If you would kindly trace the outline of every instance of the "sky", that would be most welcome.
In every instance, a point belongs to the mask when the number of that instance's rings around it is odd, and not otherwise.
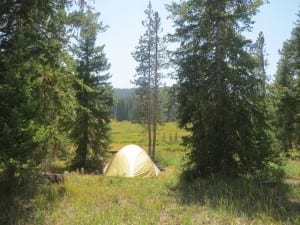
[[[131,88],[135,86],[130,81],[134,78],[136,63],[131,55],[138,43],[138,39],[145,31],[141,23],[145,18],[145,10],[149,1],[147,0],[107,0],[95,1],[95,10],[101,13],[100,20],[109,27],[105,32],[100,34],[97,40],[97,44],[101,45],[105,45],[104,51],[111,65],[110,73],[112,74],[111,82],[114,88]],[[277,64],[280,58],[278,51],[282,48],[283,42],[290,38],[291,32],[295,25],[297,18],[297,14],[300,10],[300,0],[269,0],[269,3],[262,6],[257,14],[253,19],[255,21],[252,32],[245,36],[255,41],[260,31],[264,33],[268,65],[266,69],[267,73],[271,79],[276,72]],[[152,0],[151,2],[154,10],[158,12],[162,20],[162,27],[165,33],[172,33],[174,29],[171,19],[167,19],[169,13],[165,8],[165,4],[170,4],[173,0]],[[172,84],[172,80],[165,80],[166,85]]]

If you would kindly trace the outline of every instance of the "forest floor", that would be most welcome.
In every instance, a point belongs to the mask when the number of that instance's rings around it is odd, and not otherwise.
[[[135,225],[146,224],[165,225],[211,224],[215,225],[244,224],[300,224],[300,160],[288,160],[285,165],[281,168],[283,172],[281,181],[234,178],[211,177],[206,179],[198,179],[188,182],[181,180],[181,166],[185,150],[179,145],[181,137],[185,132],[177,128],[175,124],[169,123],[160,128],[158,136],[158,146],[157,150],[158,164],[165,168],[157,178],[134,178],[106,177],[99,175],[69,173],[65,174],[65,182],[60,184],[45,185],[36,189],[30,186],[22,188],[22,195],[16,191],[9,196],[0,193],[0,224],[25,224],[90,225]],[[111,149],[118,149],[126,144],[133,143],[145,147],[145,139],[143,135],[143,129],[138,125],[127,122],[112,122],[113,142]]]

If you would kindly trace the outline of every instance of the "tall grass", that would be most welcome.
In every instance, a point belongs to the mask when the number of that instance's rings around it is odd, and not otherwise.
[[[127,144],[132,144],[132,143],[140,145],[146,148],[147,144],[147,138],[145,129],[140,124],[132,123],[128,121],[118,122],[113,120],[111,124],[112,130],[113,143],[111,145],[111,149],[118,149],[123,146]],[[187,134],[187,132],[178,128],[176,124],[169,122],[157,127],[157,145],[159,149],[167,150],[171,151],[182,150],[183,148],[179,144],[181,141],[181,137]]]

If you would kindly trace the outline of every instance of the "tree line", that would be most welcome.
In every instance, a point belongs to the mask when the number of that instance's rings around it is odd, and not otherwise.
[[[99,14],[85,1],[47,0],[43,1],[5,1],[1,3],[0,12],[0,157],[0,171],[9,179],[25,175],[35,170],[39,170],[46,160],[57,157],[64,159],[67,155],[71,155],[70,168],[84,168],[94,165],[99,167],[111,140],[109,122],[113,117],[119,120],[131,120],[142,124],[147,132],[148,138],[148,153],[155,160],[157,125],[165,121],[176,119],[180,127],[189,133],[182,141],[188,150],[185,168],[195,176],[204,176],[217,173],[228,175],[257,175],[272,165],[280,163],[284,155],[294,149],[299,151],[300,139],[300,43],[300,13],[290,38],[283,45],[274,82],[267,82],[265,48],[265,41],[262,31],[255,42],[251,41],[243,35],[243,31],[251,31],[254,16],[264,1],[260,0],[217,0],[188,0],[170,4],[166,6],[174,25],[175,30],[173,34],[163,35],[160,16],[153,8],[150,0],[145,11],[145,19],[142,24],[144,31],[132,53],[137,65],[133,81],[135,88],[132,96],[115,98],[114,102],[109,70],[110,65],[104,53],[104,45],[97,45],[96,41],[99,34],[108,28],[99,19]],[[167,66],[172,66],[176,84],[170,88],[162,88],[162,79],[166,74]],[[179,44],[175,50],[167,51],[166,42],[175,42]]]
[[[130,121],[135,123],[139,122],[140,117],[139,114],[140,110],[138,108],[138,98],[136,94],[136,89],[132,88],[133,89],[113,89],[114,104],[112,110],[113,114],[113,118],[117,121]],[[159,87],[159,94],[161,101],[160,109],[160,113],[162,116],[162,122],[176,122],[176,102],[175,104],[171,92],[172,87]]]

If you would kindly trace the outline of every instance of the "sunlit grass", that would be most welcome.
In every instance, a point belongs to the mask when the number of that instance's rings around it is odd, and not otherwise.
[[[45,204],[37,205],[40,217],[34,217],[32,223],[37,224],[42,221],[39,219],[44,212],[43,224],[151,224],[155,223],[160,215],[160,211],[164,209],[169,203],[170,190],[166,189],[163,180],[159,179],[136,179],[116,177],[107,177],[87,175],[69,174],[64,185],[60,187],[64,189],[64,196],[60,198],[60,203],[55,208],[51,210],[47,207],[43,209]]]
[[[298,178],[300,183],[300,161],[290,160],[289,160],[283,168],[284,169],[286,173],[288,178]]]
[[[137,144],[146,147],[147,145],[147,135],[145,129],[142,125],[136,123],[132,123],[128,121],[118,122],[113,120],[111,124],[112,130],[112,141],[111,148],[117,150],[123,146],[127,144]],[[172,151],[181,150],[184,148],[178,144],[181,142],[181,137],[187,134],[187,132],[183,130],[178,128],[178,126],[174,123],[169,122],[157,127],[157,148],[160,149]]]
[[[145,145],[146,141],[146,136],[142,134],[144,134],[144,130],[142,126],[138,124],[130,123],[132,122],[126,121],[120,122],[112,121],[111,125],[112,129],[112,140],[111,149],[116,150],[118,150],[125,145],[130,144],[137,144],[142,146]]]

